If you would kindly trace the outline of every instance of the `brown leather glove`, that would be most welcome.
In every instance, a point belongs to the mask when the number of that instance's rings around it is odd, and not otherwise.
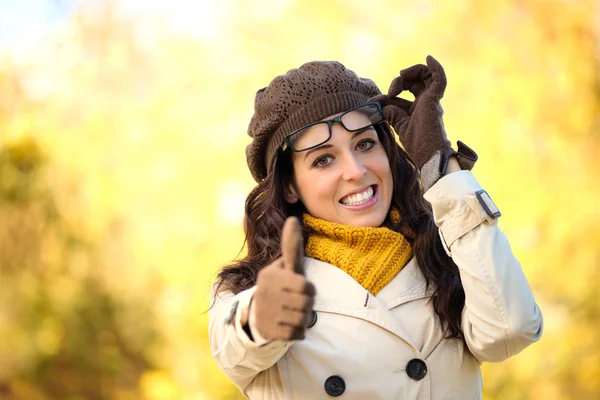
[[[392,126],[398,135],[404,148],[421,172],[421,178],[425,190],[432,186],[439,178],[445,174],[450,156],[456,155],[462,169],[471,169],[477,159],[476,153],[462,142],[458,142],[459,152],[454,151],[446,135],[442,118],[443,112],[440,102],[443,96],[447,83],[445,73],[441,65],[431,56],[427,56],[426,61],[428,65],[418,64],[400,71],[400,75],[392,81],[387,95],[378,95],[370,100],[380,102],[383,108],[384,117]],[[408,90],[416,97],[414,102],[397,97],[403,90]]]
[[[297,218],[291,217],[286,220],[283,228],[281,245],[282,249],[282,256],[259,271],[256,284],[257,288],[253,296],[251,307],[254,307],[254,325],[263,338],[269,339],[295,340],[304,338],[304,332],[310,317],[316,292],[313,284],[306,280],[303,267],[304,251],[301,226]]]

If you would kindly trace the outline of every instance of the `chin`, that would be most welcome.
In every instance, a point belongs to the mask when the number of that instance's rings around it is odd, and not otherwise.
[[[340,222],[341,224],[354,226],[359,227],[380,227],[383,223],[388,213],[374,212],[367,215],[352,217],[344,218],[344,220]]]

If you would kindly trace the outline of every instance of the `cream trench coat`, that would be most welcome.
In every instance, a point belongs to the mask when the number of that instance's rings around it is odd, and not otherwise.
[[[298,341],[266,341],[253,333],[256,341],[250,340],[242,328],[241,321],[246,319],[254,287],[238,294],[219,293],[210,312],[209,336],[212,353],[219,366],[249,399],[328,399],[338,396],[343,399],[369,400],[378,399],[480,399],[482,395],[480,364],[486,361],[498,362],[517,354],[542,336],[542,315],[518,261],[513,255],[506,237],[498,227],[497,220],[488,215],[474,193],[482,188],[470,171],[458,171],[445,176],[426,192],[425,198],[432,206],[435,220],[447,252],[458,266],[466,298],[462,316],[464,340],[444,339],[439,321],[430,301],[432,290],[426,290],[424,279],[414,258],[401,271],[376,297],[372,295],[342,270],[332,265],[310,258],[305,259],[306,276],[316,287],[314,325],[306,330],[305,339]]]

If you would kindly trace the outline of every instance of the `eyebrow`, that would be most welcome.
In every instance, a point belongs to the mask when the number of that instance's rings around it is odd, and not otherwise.
[[[304,159],[305,161],[309,155],[314,152],[322,149],[331,148],[334,146],[330,144],[324,144],[306,151]]]
[[[308,150],[305,154],[304,160],[306,160],[309,155],[316,151],[323,149],[330,148],[334,147],[334,146],[330,144],[325,143],[319,146]],[[365,132],[371,128],[373,126],[369,126],[359,131],[353,133],[351,140]]]

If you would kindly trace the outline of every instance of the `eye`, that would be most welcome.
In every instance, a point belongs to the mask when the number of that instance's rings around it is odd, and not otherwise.
[[[332,162],[333,158],[331,156],[327,155],[322,155],[315,160],[312,165],[314,167],[324,167],[328,165]]]
[[[357,149],[363,151],[365,151],[370,149],[377,143],[372,139],[363,139],[365,140],[361,140],[356,146]]]

